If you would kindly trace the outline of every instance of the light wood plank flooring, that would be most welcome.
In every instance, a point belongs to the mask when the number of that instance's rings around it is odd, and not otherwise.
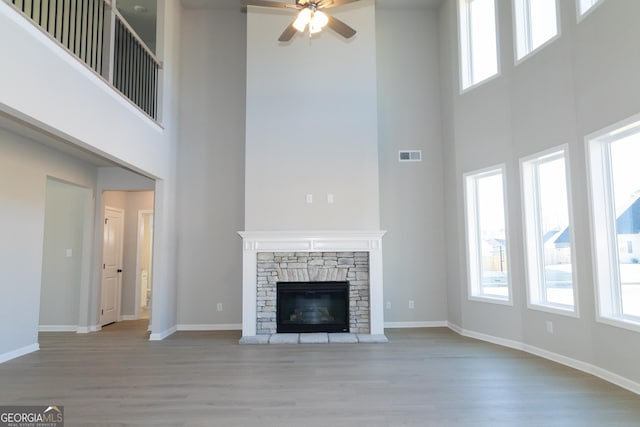
[[[387,330],[388,344],[265,345],[261,346],[237,345],[241,332],[179,332],[161,342],[148,342],[145,322],[121,322],[95,334],[47,333],[40,336],[41,350],[0,365],[0,404],[64,405],[66,426],[350,426],[640,426],[640,396],[594,377],[528,354],[462,337],[445,328]]]

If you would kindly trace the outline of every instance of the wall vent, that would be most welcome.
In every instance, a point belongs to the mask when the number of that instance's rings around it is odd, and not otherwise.
[[[399,152],[399,156],[398,160],[401,162],[418,162],[422,161],[422,151],[420,150],[400,150]]]

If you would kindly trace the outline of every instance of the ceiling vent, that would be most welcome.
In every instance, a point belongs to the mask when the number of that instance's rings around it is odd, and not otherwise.
[[[420,150],[400,150],[398,160],[401,162],[418,162],[422,161],[422,151]]]

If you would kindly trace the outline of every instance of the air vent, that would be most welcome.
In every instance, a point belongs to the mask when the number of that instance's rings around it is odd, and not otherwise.
[[[422,151],[420,150],[403,150],[399,151],[399,161],[402,162],[418,162],[422,161]]]

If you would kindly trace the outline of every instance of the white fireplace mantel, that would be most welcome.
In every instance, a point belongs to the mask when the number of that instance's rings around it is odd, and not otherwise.
[[[251,337],[256,335],[256,311],[257,289],[256,285],[257,269],[257,253],[262,252],[369,252],[370,320],[370,335],[384,335],[382,248],[382,238],[386,231],[376,230],[374,231],[244,231],[238,232],[243,240],[243,313],[242,323],[243,337]]]

